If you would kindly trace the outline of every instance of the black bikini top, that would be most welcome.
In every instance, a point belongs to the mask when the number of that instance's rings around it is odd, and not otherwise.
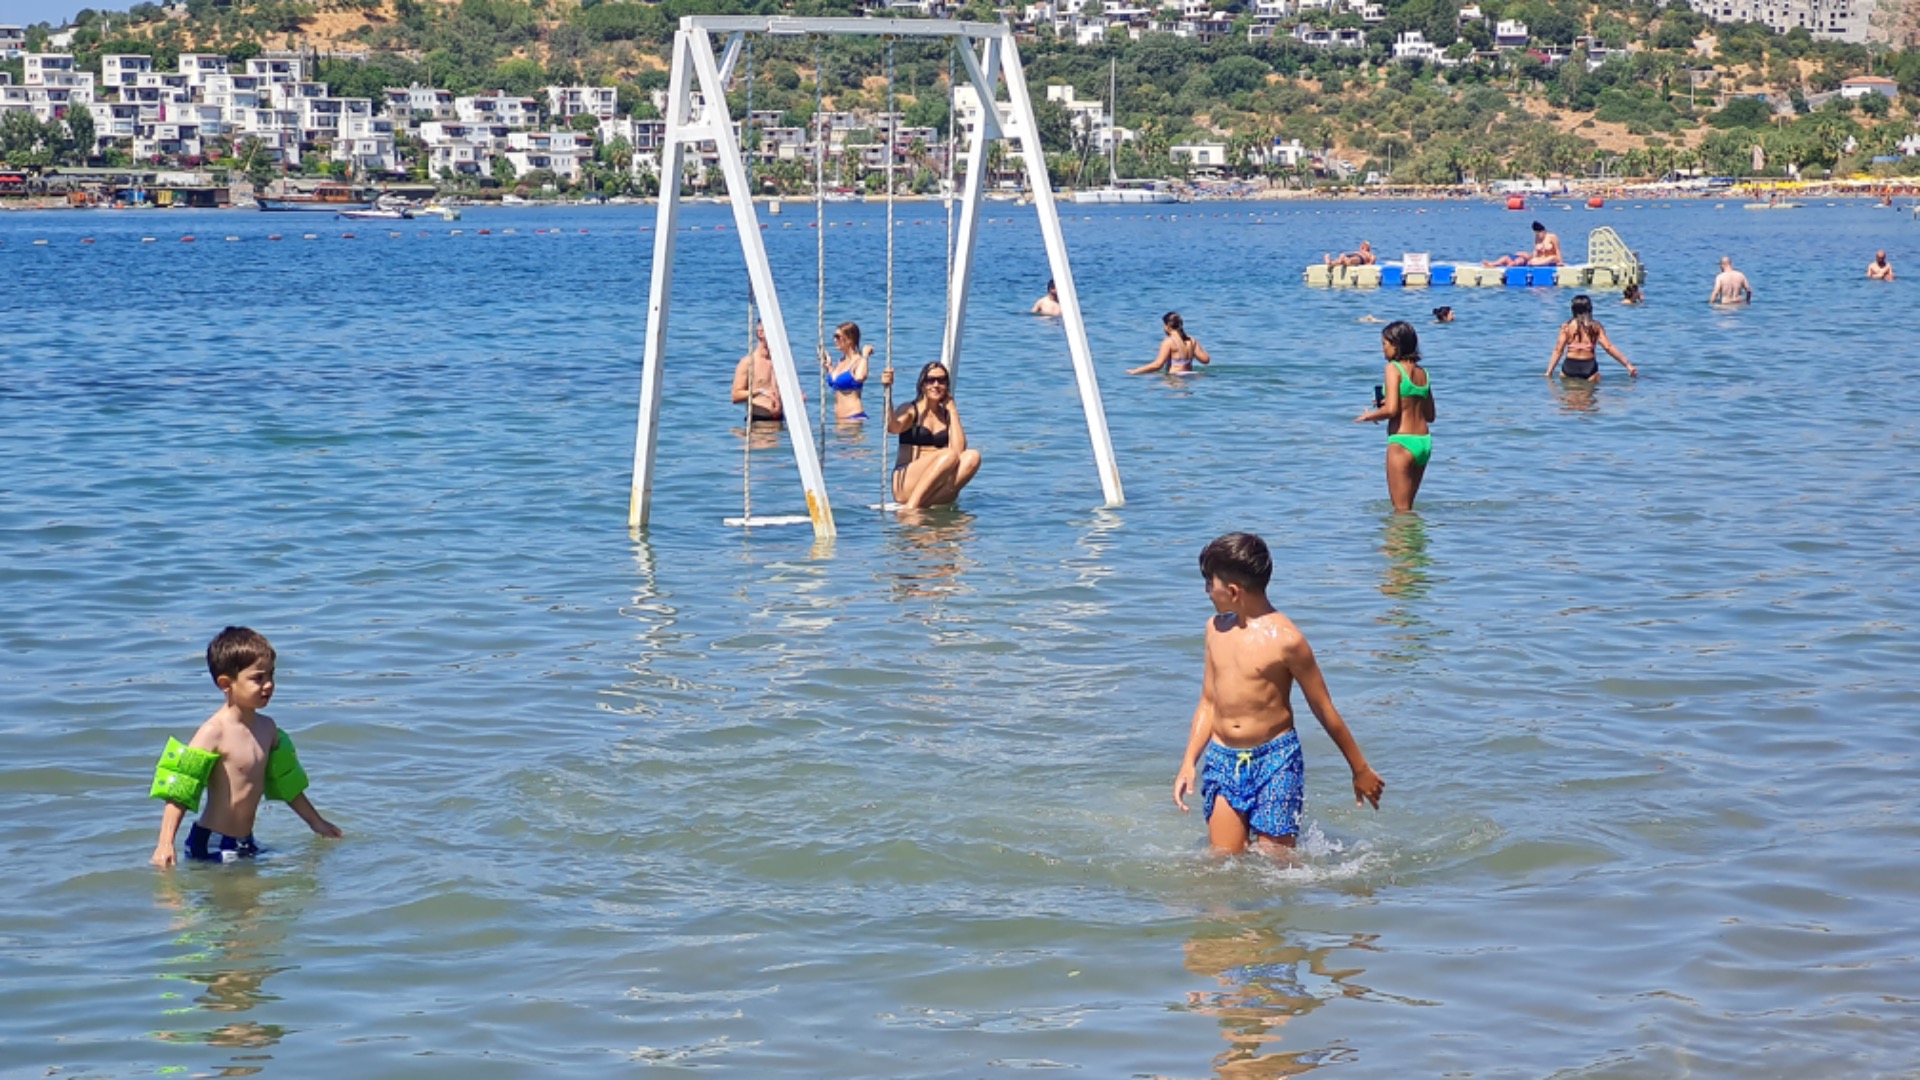
[[[947,448],[949,444],[949,433],[946,429],[935,433],[923,425],[918,424],[899,433],[899,444],[904,446],[927,447],[941,449]]]

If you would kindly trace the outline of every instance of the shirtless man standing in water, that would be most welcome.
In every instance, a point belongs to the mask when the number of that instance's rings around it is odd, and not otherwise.
[[[1870,263],[1866,271],[1866,278],[1873,280],[1881,280],[1891,282],[1895,280],[1894,270],[1888,260],[1884,249],[1876,252],[1875,260]]]
[[[1201,695],[1191,724],[1189,740],[1173,785],[1173,798],[1183,813],[1188,810],[1185,798],[1198,784],[1212,848],[1221,854],[1241,854],[1251,845],[1290,861],[1297,843],[1304,798],[1304,767],[1290,696],[1297,680],[1308,705],[1351,768],[1356,805],[1370,803],[1377,809],[1384,787],[1334,705],[1312,650],[1299,629],[1270,603],[1265,593],[1273,570],[1269,549],[1257,535],[1233,532],[1211,542],[1200,555],[1200,568],[1216,613],[1207,626]]]
[[[1054,279],[1049,279],[1046,294],[1037,300],[1029,312],[1036,315],[1058,317],[1062,315],[1062,309]]]
[[[1722,256],[1720,260],[1721,269],[1715,280],[1714,286],[1709,300],[1710,304],[1724,304],[1751,303],[1753,293],[1748,280],[1744,274],[1734,268],[1730,257]]]

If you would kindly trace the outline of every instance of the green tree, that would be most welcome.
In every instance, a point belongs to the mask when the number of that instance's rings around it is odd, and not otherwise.
[[[84,166],[94,153],[96,138],[96,125],[91,112],[83,106],[74,106],[69,109],[65,121],[69,158],[73,163]]]
[[[264,188],[272,182],[277,173],[274,163],[264,145],[258,138],[249,136],[236,147],[234,154],[238,167],[256,190]]]
[[[491,174],[497,183],[503,186],[512,186],[517,178],[517,174],[514,166],[505,153],[499,153],[493,157],[491,167]]]

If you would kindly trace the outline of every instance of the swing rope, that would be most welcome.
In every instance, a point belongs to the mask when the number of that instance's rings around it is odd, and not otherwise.
[[[751,451],[757,353],[757,339],[755,333],[755,310],[752,281],[749,274],[747,282],[747,392],[745,406],[745,424],[743,440],[743,497],[742,526],[751,526]],[[748,36],[745,43],[746,75],[745,112],[741,127],[741,150],[744,169],[748,176],[747,197],[752,198],[751,170],[752,162],[748,146],[751,117],[754,70],[753,38]]]
[[[895,86],[894,39],[890,36],[885,39],[885,55],[887,94],[887,137],[885,163],[885,176],[887,188],[886,209],[886,371],[890,376],[894,370],[894,269],[895,257],[894,214],[895,144],[898,134],[895,112]],[[886,457],[887,422],[880,426],[880,456],[881,486],[880,509],[884,513],[892,497],[889,466]],[[885,413],[889,423],[892,417],[892,387],[887,385]]]
[[[829,128],[824,115],[823,98],[824,64],[820,37],[814,37],[814,57],[816,74],[814,123],[817,127],[815,185],[817,258],[817,351],[821,366],[819,398],[820,403],[819,454],[824,461],[827,422],[829,414],[827,395],[828,373],[828,356],[824,326],[824,308],[826,296],[826,258],[824,208],[824,165]]]

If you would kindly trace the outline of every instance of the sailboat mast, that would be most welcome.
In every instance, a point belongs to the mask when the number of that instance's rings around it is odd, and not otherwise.
[[[1117,60],[1110,57],[1110,90],[1108,104],[1108,127],[1107,132],[1109,147],[1110,187],[1118,187],[1117,164],[1117,136],[1116,132],[1117,110]]]

